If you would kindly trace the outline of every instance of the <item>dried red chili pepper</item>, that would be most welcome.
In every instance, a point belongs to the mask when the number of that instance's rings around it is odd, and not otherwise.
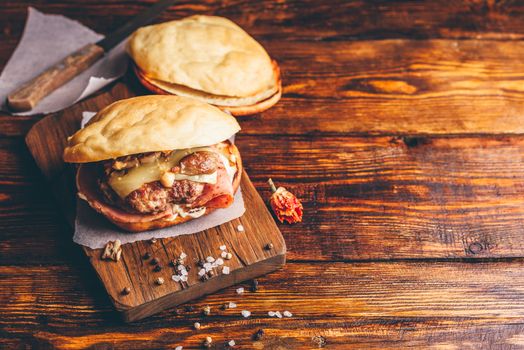
[[[276,188],[271,178],[268,181],[273,193],[270,199],[270,205],[277,217],[280,222],[286,221],[291,224],[292,223],[301,222],[303,214],[303,207],[301,203],[297,198],[297,197],[288,191],[283,187]]]

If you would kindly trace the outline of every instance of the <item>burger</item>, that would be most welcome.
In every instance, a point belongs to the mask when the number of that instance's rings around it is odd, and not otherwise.
[[[143,27],[134,32],[128,42],[128,52],[134,62],[134,70],[140,82],[152,92],[158,94],[191,97],[216,106],[236,116],[252,114],[268,109],[280,99],[282,91],[279,68],[276,62],[271,59],[263,47],[240,27],[231,21],[223,17],[197,15],[174,21]]]
[[[76,178],[78,196],[114,224],[126,231],[136,232],[172,226],[206,215],[219,208],[225,208],[231,205],[239,185],[242,172],[242,162],[237,147],[228,140],[241,128],[234,117],[209,104],[186,97],[154,95],[137,97],[118,101],[104,108],[93,117],[84,128],[69,137],[63,156],[65,162],[78,164]]]

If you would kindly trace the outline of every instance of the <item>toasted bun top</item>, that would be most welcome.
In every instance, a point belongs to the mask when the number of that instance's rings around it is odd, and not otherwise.
[[[65,162],[83,163],[100,161],[132,154],[168,150],[208,146],[224,141],[241,129],[235,118],[213,106],[190,98],[175,96],[155,96],[137,97],[118,101],[104,108],[93,117],[85,128],[81,129],[68,139],[68,144],[64,151],[63,157]]]
[[[243,97],[254,95],[274,88],[278,81],[270,57],[262,46],[237,25],[228,19],[220,17],[197,15],[178,20],[140,28],[132,35],[128,43],[128,52],[140,69],[151,78],[175,84],[182,85],[216,95]]]

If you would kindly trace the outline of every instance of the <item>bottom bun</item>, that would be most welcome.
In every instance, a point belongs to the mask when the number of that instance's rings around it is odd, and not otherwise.
[[[203,102],[209,103],[219,108],[224,111],[228,112],[234,116],[242,116],[254,114],[262,112],[268,109],[277,103],[280,99],[282,95],[282,89],[279,70],[275,62],[274,65],[277,73],[278,81],[276,82],[277,86],[277,90],[274,94],[253,104],[228,106],[222,105],[205,100]],[[156,85],[149,79],[145,75],[134,63],[133,65],[134,71],[138,79],[143,86],[150,91],[156,94],[163,95],[176,95],[176,93],[169,92]],[[192,98],[199,99],[198,93],[191,96]],[[189,88],[183,88],[186,90],[192,90]]]
[[[163,213],[146,215],[137,213],[130,213],[116,206],[106,203],[104,197],[98,187],[98,179],[102,176],[101,167],[99,164],[88,163],[79,165],[76,178],[76,183],[79,197],[84,200],[96,211],[104,216],[111,222],[123,230],[131,232],[140,232],[168,227],[180,224],[197,218],[177,216],[174,220],[170,219],[171,213]],[[236,146],[226,141],[229,146],[219,150],[229,159],[231,155],[235,155],[237,170],[232,183],[233,189],[233,195],[239,189],[243,169],[240,155]],[[205,205],[206,209],[204,216],[209,214],[217,209],[228,207],[233,204],[234,197],[228,195],[222,195],[212,199]]]

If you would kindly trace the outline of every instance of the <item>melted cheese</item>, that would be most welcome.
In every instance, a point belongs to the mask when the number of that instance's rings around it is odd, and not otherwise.
[[[112,173],[108,179],[108,183],[119,197],[124,198],[132,192],[138,189],[144,184],[160,180],[163,174],[179,164],[184,157],[190,154],[201,151],[213,151],[209,148],[204,147],[202,148],[187,149],[174,151],[165,159],[159,159],[147,164],[141,164],[134,168],[129,169],[127,173],[123,175],[117,172]],[[217,172],[210,174],[189,175],[185,174],[175,174],[175,180],[186,180],[203,183],[215,184],[217,180]]]

